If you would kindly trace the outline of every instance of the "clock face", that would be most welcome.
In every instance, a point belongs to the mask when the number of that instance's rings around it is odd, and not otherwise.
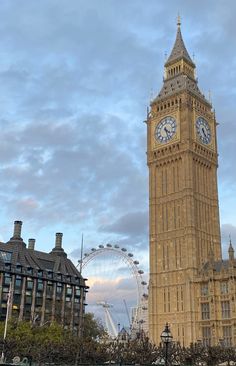
[[[210,127],[207,121],[202,117],[198,117],[196,121],[196,128],[197,134],[201,142],[205,144],[209,144],[211,141],[211,132]]]
[[[155,129],[155,137],[157,141],[161,143],[165,143],[169,141],[173,138],[176,133],[176,130],[177,126],[175,118],[171,117],[172,116],[168,116],[164,118],[157,124],[157,125]]]

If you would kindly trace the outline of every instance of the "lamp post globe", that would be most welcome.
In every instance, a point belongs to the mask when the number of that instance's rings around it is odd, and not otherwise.
[[[170,330],[168,323],[166,323],[165,327],[162,333],[161,334],[161,339],[162,341],[165,346],[165,366],[167,366],[169,365],[168,354],[168,346],[172,341],[173,337]]]

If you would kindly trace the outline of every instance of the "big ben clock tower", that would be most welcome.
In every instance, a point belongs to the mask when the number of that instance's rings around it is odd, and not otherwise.
[[[211,105],[199,89],[195,73],[195,65],[187,51],[182,38],[179,19],[178,18],[176,39],[170,55],[165,64],[164,79],[162,89],[156,98],[152,101],[147,121],[147,159],[149,170],[149,202],[150,224],[150,273],[149,296],[149,330],[150,338],[156,343],[160,343],[160,335],[167,321],[170,325],[174,338],[182,344],[188,344],[197,340],[199,336],[196,324],[198,316],[198,304],[196,300],[194,283],[199,270],[204,263],[210,260],[217,261],[221,260],[220,228],[217,183],[217,164],[216,119]]]

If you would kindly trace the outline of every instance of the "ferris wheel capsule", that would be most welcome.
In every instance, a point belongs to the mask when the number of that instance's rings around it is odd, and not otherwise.
[[[133,257],[133,254],[132,253],[128,253],[129,258],[130,257]]]
[[[99,245],[100,250],[101,249],[105,247],[103,245]]]
[[[126,252],[128,250],[125,248],[120,249],[124,252]]]
[[[140,274],[143,274],[145,272],[142,270],[138,270],[139,275]]]
[[[136,265],[140,264],[139,263],[139,261],[135,260],[133,263]]]
[[[106,246],[109,248],[113,247],[112,246],[109,242]]]
[[[116,244],[115,246],[114,244],[114,248],[118,249],[119,247],[120,246]]]

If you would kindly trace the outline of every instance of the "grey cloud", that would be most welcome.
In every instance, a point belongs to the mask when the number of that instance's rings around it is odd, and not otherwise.
[[[229,244],[229,239],[231,236],[232,241],[236,243],[236,226],[231,224],[223,224],[221,227],[221,231],[222,241],[224,242],[228,242]]]
[[[183,18],[182,31],[188,50],[195,53],[200,87],[205,93],[210,88],[213,92],[213,102],[220,125],[218,129],[219,152],[220,156],[219,181],[220,191],[224,190],[220,199],[222,207],[233,210],[233,195],[236,176],[234,167],[235,145],[233,137],[236,133],[234,102],[235,96],[235,42],[234,1],[229,1],[229,8],[220,2],[216,3],[211,0],[206,4],[203,0],[195,4],[185,0],[163,3],[150,0],[148,8],[141,0],[125,1],[69,1],[61,1],[59,6],[57,0],[34,2],[26,0],[19,7],[18,3],[9,1],[1,4],[2,20],[0,26],[1,36],[0,95],[1,118],[0,177],[2,221],[15,217],[31,223],[37,234],[42,226],[51,227],[60,224],[67,232],[71,242],[77,243],[76,231],[86,230],[89,244],[116,241],[130,250],[137,249],[142,256],[147,252],[148,171],[146,165],[146,131],[143,122],[151,92],[157,93],[161,86],[165,51],[170,52],[175,36],[175,19],[179,10]],[[72,256],[76,250],[71,246]]]
[[[111,232],[115,233],[128,235],[133,236],[131,235],[137,236],[147,234],[148,226],[148,216],[147,212],[132,212],[124,215],[114,222],[105,226],[100,227],[100,231]]]
[[[117,289],[125,291],[130,291],[128,290],[136,289],[136,285],[134,281],[131,279],[128,278],[121,280],[118,285],[117,288]]]
[[[2,176],[7,177],[8,181],[17,177],[16,186],[16,192],[33,196],[42,203],[46,198],[57,206],[61,201],[58,196],[65,192],[68,202],[64,202],[64,212],[71,210],[71,205],[78,204],[80,199],[84,200],[86,196],[88,200],[97,198],[97,204],[105,204],[104,194],[114,187],[114,183],[119,183],[121,188],[126,185],[131,185],[130,174],[138,175],[135,161],[123,148],[124,140],[123,131],[119,133],[122,143],[117,144],[117,133],[123,121],[110,117],[113,122],[117,120],[116,126],[112,127],[110,121],[101,121],[99,117],[85,117],[77,122],[73,121],[69,124],[62,123],[49,125],[42,123],[27,126],[15,134],[15,143],[18,149],[17,154],[17,160],[2,169]],[[23,168],[15,168],[15,164],[18,164],[19,159],[25,163]],[[13,139],[9,139],[9,150]],[[112,146],[113,154],[109,154]],[[99,196],[104,198],[99,201]],[[69,209],[65,209],[67,204]]]

